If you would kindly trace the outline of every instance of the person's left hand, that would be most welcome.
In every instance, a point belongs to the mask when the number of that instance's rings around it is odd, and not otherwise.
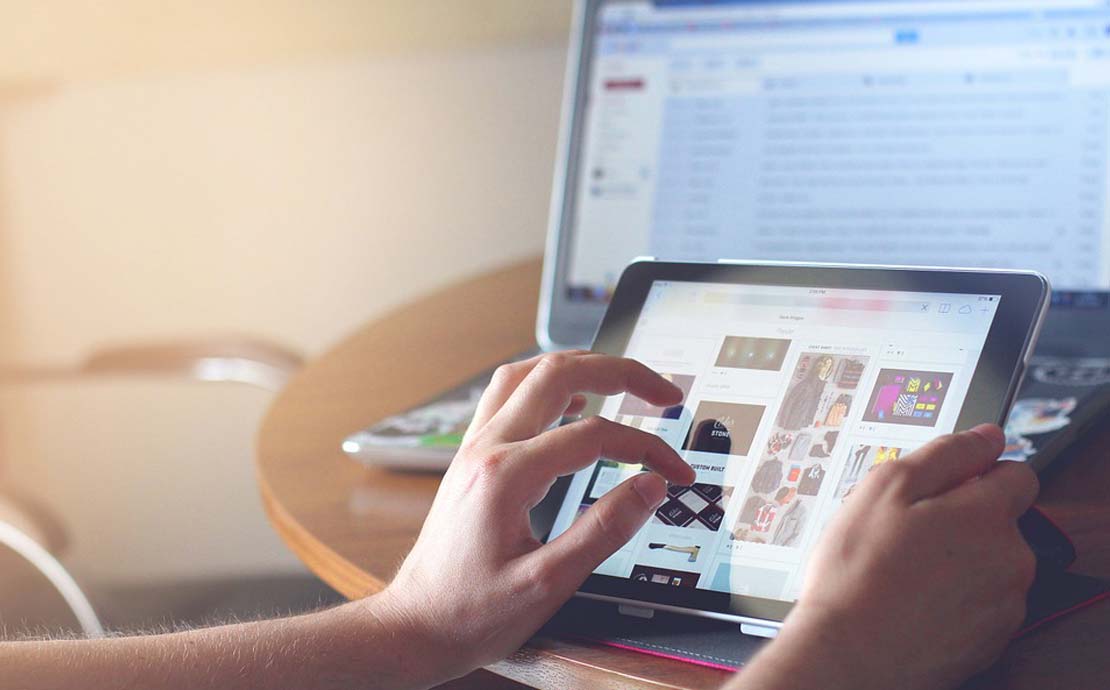
[[[666,497],[666,480],[685,485],[694,482],[695,472],[658,436],[594,416],[545,432],[562,414],[577,414],[583,406],[582,392],[611,395],[627,392],[658,406],[676,405],[684,397],[679,389],[643,365],[632,360],[585,352],[568,352],[542,356],[499,368],[483,397],[463,443],[442,482],[420,536],[391,584],[377,598],[403,634],[427,654],[417,656],[428,665],[433,680],[445,680],[506,656],[523,644],[576,590],[593,570],[634,535]],[[641,473],[610,490],[564,533],[544,546],[531,533],[528,512],[543,498],[557,478],[588,466],[600,457],[644,465],[657,473]]]

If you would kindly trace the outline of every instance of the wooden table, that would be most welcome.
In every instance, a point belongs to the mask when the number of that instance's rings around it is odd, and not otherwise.
[[[342,455],[339,444],[349,432],[423,401],[497,363],[533,347],[540,263],[533,260],[458,284],[410,304],[367,325],[307,366],[279,395],[266,416],[258,438],[258,474],[264,505],[276,530],[295,553],[321,578],[350,599],[382,589],[415,539],[438,484],[438,476],[401,474],[363,468]],[[728,673],[611,648],[558,639],[536,639],[508,659],[489,668],[497,674],[537,687],[714,688],[727,679]],[[992,688],[1099,687],[1110,685],[1110,604],[1101,604],[1052,624],[1011,645],[1001,661],[973,685]],[[1040,505],[1071,535],[1081,554],[1074,571],[1110,578],[1110,428],[1103,428],[1062,472],[1044,485]]]

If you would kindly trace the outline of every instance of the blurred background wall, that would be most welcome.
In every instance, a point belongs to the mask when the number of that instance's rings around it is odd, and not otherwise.
[[[381,0],[318,2],[283,0],[148,3],[141,0],[2,2],[0,20],[0,364],[64,365],[103,344],[234,332],[264,337],[311,357],[383,311],[456,279],[542,252],[571,5],[561,0]],[[7,386],[0,390],[0,476],[40,496],[60,516],[71,538],[63,559],[85,580],[104,587],[220,576],[304,572],[271,532],[262,514],[253,478],[251,443],[271,395],[254,389],[170,381],[98,380]]]

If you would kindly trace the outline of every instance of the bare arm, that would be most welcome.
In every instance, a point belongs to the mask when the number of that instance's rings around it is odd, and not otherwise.
[[[379,595],[328,611],[299,617],[159,636],[82,641],[0,643],[0,670],[4,683],[28,690],[52,688],[392,688],[428,687],[506,656],[523,644],[606,558],[633,536],[666,497],[666,481],[688,485],[695,474],[658,436],[596,418],[544,432],[563,412],[582,408],[581,391],[612,395],[627,391],[659,406],[679,403],[682,392],[636,362],[588,353],[563,353],[503,367],[483,397],[463,445],[443,481],[417,542],[389,588]],[[804,592],[778,638],[731,682],[737,690],[936,688],[952,686],[996,657],[1021,618],[1035,563],[1016,526],[1016,519],[1032,501],[1038,486],[1029,468],[995,461],[1002,447],[1001,430],[986,427],[936,441],[903,460],[874,470],[829,527],[813,557]],[[610,490],[564,533],[547,545],[530,534],[528,514],[557,478],[588,466],[601,456],[644,465],[654,471],[638,475]]]
[[[91,640],[0,643],[0,686],[34,690],[62,688],[166,690],[260,688],[417,688],[438,684],[508,655],[525,642],[574,592],[591,571],[634,535],[666,497],[666,481],[689,484],[695,472],[658,436],[596,418],[544,432],[562,414],[582,408],[581,391],[612,395],[628,391],[654,404],[671,405],[681,401],[682,392],[653,371],[631,360],[579,352],[544,356],[501,368],[483,397],[463,445],[444,478],[418,541],[390,586],[383,593],[324,612],[281,620],[242,624],[157,636]],[[647,466],[655,472],[641,474],[614,488],[558,539],[542,545],[531,534],[528,515],[558,477],[590,465],[601,455]]]
[[[270,688],[397,688],[429,686],[448,676],[435,657],[420,653],[419,633],[410,627],[404,613],[391,605],[385,593],[325,611],[290,618],[238,624],[166,634],[86,640],[14,641],[0,643],[1,686],[24,689],[86,688],[90,690],[125,689],[248,688],[264,690]]]

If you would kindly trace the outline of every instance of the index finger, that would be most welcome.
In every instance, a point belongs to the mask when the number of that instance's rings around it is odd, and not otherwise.
[[[537,435],[560,417],[567,408],[575,394],[588,393],[611,395],[627,392],[640,398],[653,405],[668,406],[680,403],[685,395],[682,390],[643,364],[630,359],[594,353],[584,354],[557,353],[544,356],[519,384],[502,407],[489,422],[488,427],[496,437],[508,442],[523,440]]]
[[[1020,462],[1002,461],[976,481],[965,484],[943,498],[954,503],[986,506],[1000,509],[1007,519],[1015,519],[1025,512],[1033,505],[1039,490],[1039,483],[1035,474],[1030,467]]]
[[[937,438],[913,452],[900,462],[907,479],[904,489],[908,499],[912,502],[946,493],[971,479],[987,472],[991,469],[1004,448],[1004,437],[1000,429],[993,425],[980,425],[971,430]]]
[[[532,471],[546,473],[552,481],[560,476],[570,474],[586,467],[600,458],[633,464],[639,464],[658,473],[670,482],[685,486],[696,482],[696,473],[678,454],[673,448],[657,435],[599,417],[590,417],[546,432],[527,442],[536,457],[544,458],[543,464]]]
[[[539,354],[526,359],[503,364],[495,370],[488,385],[482,394],[468,429],[468,435],[471,429],[476,430],[482,428],[504,404],[524,379],[541,360],[546,354]],[[586,350],[567,351],[567,354],[589,354]]]

